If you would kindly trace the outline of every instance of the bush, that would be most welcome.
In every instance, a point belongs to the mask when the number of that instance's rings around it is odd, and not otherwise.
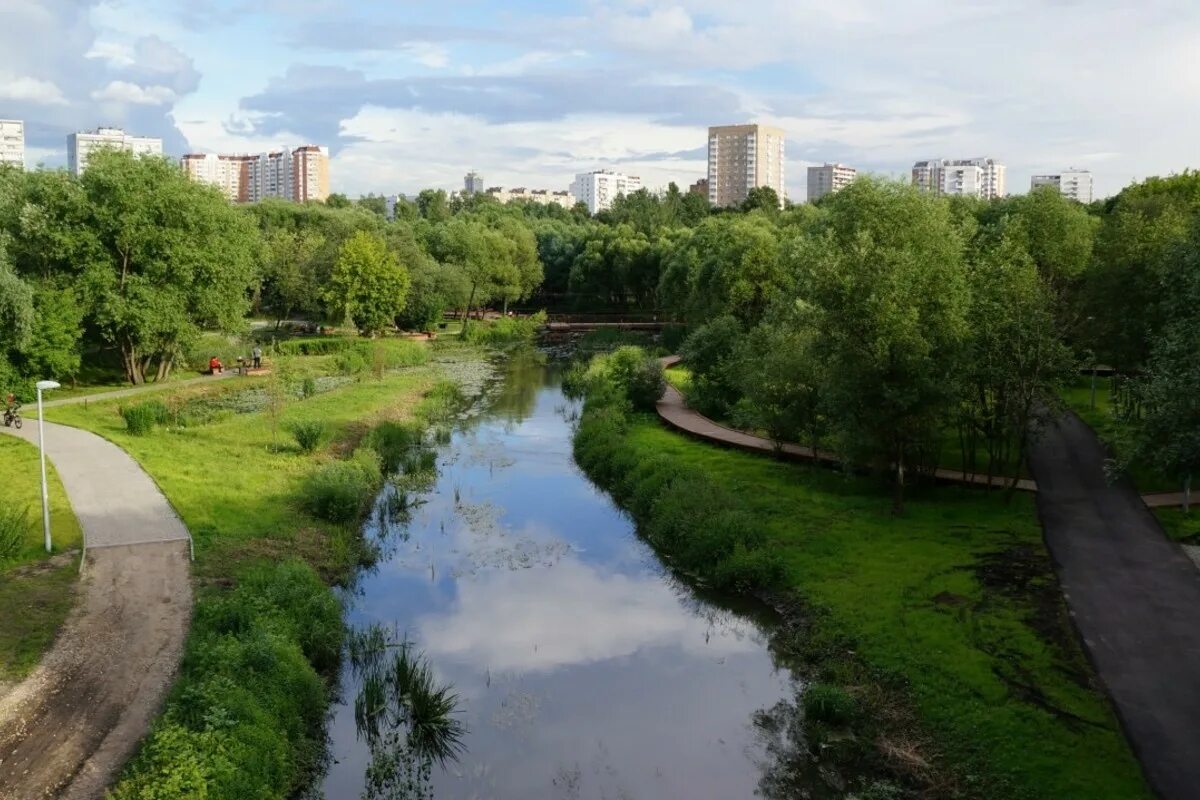
[[[303,379],[301,386],[301,399],[308,399],[314,396],[317,392],[317,386],[315,378],[308,376]]]
[[[716,319],[692,332],[681,345],[680,354],[692,373],[692,379],[686,397],[688,404],[700,412],[710,416],[727,417],[738,398],[740,393],[729,365],[733,355],[743,336],[741,324],[733,316],[724,316]]]
[[[472,344],[494,346],[531,342],[545,326],[547,318],[543,310],[527,317],[506,317],[490,322],[477,321],[468,323],[462,339]]]
[[[638,410],[652,411],[665,390],[665,379],[662,366],[658,359],[649,356],[640,347],[626,346],[618,349],[608,358],[607,367],[610,376],[622,390],[633,407]]]
[[[805,689],[802,695],[802,705],[806,717],[831,725],[840,726],[845,725],[852,721],[857,711],[857,704],[853,696],[840,687],[821,683],[811,683]]]
[[[379,454],[368,448],[359,448],[351,460],[325,463],[308,476],[303,485],[303,503],[307,511],[316,517],[330,522],[345,523],[359,519],[381,481]]]
[[[111,794],[112,800],[165,800],[177,798],[255,798],[279,800],[293,795],[311,775],[321,751],[327,694],[320,672],[330,673],[338,662],[344,636],[339,601],[310,567],[296,559],[276,564],[263,564],[241,572],[236,589],[219,597],[207,596],[198,602],[180,677],[161,718]]]
[[[278,343],[277,348],[280,353],[285,354],[309,356],[324,355],[331,355],[354,349],[358,346],[358,341],[354,339],[345,337],[322,337],[307,339],[295,339]]]
[[[379,423],[363,440],[363,444],[371,448],[378,453],[381,470],[386,474],[396,473],[411,451],[421,443],[423,436],[421,427],[414,423],[389,422]]]
[[[340,374],[350,376],[359,375],[365,373],[368,369],[369,365],[365,356],[358,349],[353,350],[346,350],[338,355],[335,361],[335,366]]]
[[[24,548],[28,536],[33,529],[34,523],[33,517],[28,507],[17,508],[7,505],[0,509],[0,563],[17,557]]]
[[[131,435],[140,436],[148,435],[153,429],[156,424],[166,424],[170,418],[170,412],[165,404],[157,400],[153,400],[130,406],[123,406],[119,408],[119,413],[123,417],[128,431]]]
[[[293,423],[288,428],[295,439],[301,451],[305,453],[313,453],[320,445],[327,434],[327,426],[323,420],[307,420]]]

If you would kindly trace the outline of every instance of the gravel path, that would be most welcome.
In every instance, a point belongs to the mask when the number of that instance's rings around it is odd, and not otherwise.
[[[176,672],[188,626],[192,602],[188,556],[188,532],[156,485],[124,451],[92,433],[47,423],[45,444],[83,529],[87,552],[79,601],[46,657],[31,675],[0,698],[0,800],[57,797],[84,800],[99,798],[146,733]],[[0,430],[37,443],[37,422],[31,419],[23,431]]]
[[[1200,574],[1181,548],[1169,540],[1132,485],[1127,480],[1110,485],[1102,469],[1107,454],[1092,430],[1070,413],[1047,429],[1033,446],[1029,459],[1039,487],[1037,502],[1046,541],[1053,558],[1071,614],[1097,672],[1109,690],[1128,737],[1142,763],[1149,782],[1165,800],[1196,800],[1200,787]]]

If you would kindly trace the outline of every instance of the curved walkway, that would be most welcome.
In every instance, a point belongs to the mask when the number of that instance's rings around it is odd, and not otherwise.
[[[90,432],[47,423],[46,447],[84,532],[86,559],[79,601],[43,661],[28,678],[0,698],[0,800],[55,797],[83,800],[99,798],[150,726],[178,666],[192,605],[188,557],[188,532],[154,482],[122,449]],[[0,430],[37,443],[37,421],[31,420],[22,431]]]
[[[680,391],[668,383],[665,392],[655,407],[659,417],[672,427],[705,440],[743,450],[785,456],[793,460],[813,461],[830,466],[841,464],[835,453],[791,443],[778,444],[769,439],[721,425],[687,407]],[[986,475],[939,468],[934,475],[940,482],[982,486],[990,484]],[[1185,499],[1182,492],[1159,492],[1140,495],[1142,500],[1149,508],[1182,506]],[[1020,491],[1037,492],[1038,486],[1035,480],[1019,479],[1016,486]],[[678,364],[681,360],[678,354],[661,358],[660,363],[666,368]],[[1010,480],[1003,477],[991,477],[990,486],[1007,487]],[[1192,503],[1200,505],[1200,497],[1193,497]]]
[[[1037,505],[1044,532],[1074,622],[1099,675],[1109,691],[1129,739],[1142,764],[1150,783],[1165,800],[1194,800],[1200,793],[1200,574],[1178,546],[1170,541],[1128,480],[1110,484],[1102,469],[1107,454],[1092,430],[1071,413],[1048,426],[1031,448],[1030,463],[1039,485]]]

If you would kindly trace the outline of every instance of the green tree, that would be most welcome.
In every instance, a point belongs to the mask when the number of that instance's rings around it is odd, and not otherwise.
[[[770,216],[778,215],[783,205],[778,194],[773,188],[766,186],[758,186],[750,189],[741,206],[741,210],[747,212],[758,210],[763,212]]]
[[[53,284],[45,283],[35,289],[33,297],[34,316],[32,331],[27,344],[18,350],[22,372],[31,377],[64,380],[71,378],[79,372],[81,361],[80,342],[83,331],[82,323],[84,311],[73,288],[56,288]]]
[[[824,366],[824,400],[836,446],[850,463],[877,463],[894,473],[894,507],[902,510],[908,471],[929,462],[940,447],[940,432],[953,412],[962,355],[967,337],[968,290],[961,241],[944,202],[897,183],[860,179],[827,200],[824,232],[799,238],[788,252],[799,281],[799,297],[812,308],[814,330],[813,351]]]
[[[385,240],[378,235],[361,231],[354,234],[343,246],[325,293],[326,300],[342,319],[351,319],[363,335],[375,335],[392,326],[397,315],[404,309],[410,282],[408,271],[388,249]]]
[[[451,213],[446,192],[442,190],[425,189],[419,192],[415,202],[421,217],[433,223],[444,222],[451,217]]]
[[[315,299],[316,289],[319,282],[316,275],[317,260],[326,242],[318,231],[306,228],[294,230],[280,228],[271,231],[265,238],[265,266],[260,297],[261,306],[270,312],[276,321],[276,327],[295,313],[312,313],[318,309]]]
[[[249,305],[261,241],[247,216],[232,207],[217,190],[191,181],[167,159],[135,157],[117,150],[94,154],[80,182],[89,208],[80,234],[90,239],[81,287],[89,307],[89,317],[105,340],[118,347],[127,379],[134,384],[167,376],[175,360],[204,327],[232,331],[240,328]]]
[[[330,208],[339,209],[344,209],[352,207],[352,203],[346,195],[341,193],[332,193],[325,199],[325,205]]]

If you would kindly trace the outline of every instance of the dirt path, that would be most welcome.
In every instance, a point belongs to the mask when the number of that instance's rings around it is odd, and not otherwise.
[[[1029,460],[1039,486],[1037,501],[1044,532],[1074,622],[1099,675],[1109,690],[1130,742],[1141,760],[1149,782],[1165,800],[1196,800],[1200,777],[1200,574],[1179,546],[1169,540],[1132,485],[1126,481],[1110,485],[1102,469],[1107,454],[1091,429],[1071,413],[1047,429],[1033,447]]]
[[[31,675],[0,698],[0,800],[58,797],[80,800],[98,798],[134,750],[156,714],[178,665],[191,611],[187,531],[154,483],[124,451],[92,433],[47,423],[46,447],[83,529],[88,552],[78,602],[47,656]],[[18,436],[36,442],[36,424],[29,424]]]

